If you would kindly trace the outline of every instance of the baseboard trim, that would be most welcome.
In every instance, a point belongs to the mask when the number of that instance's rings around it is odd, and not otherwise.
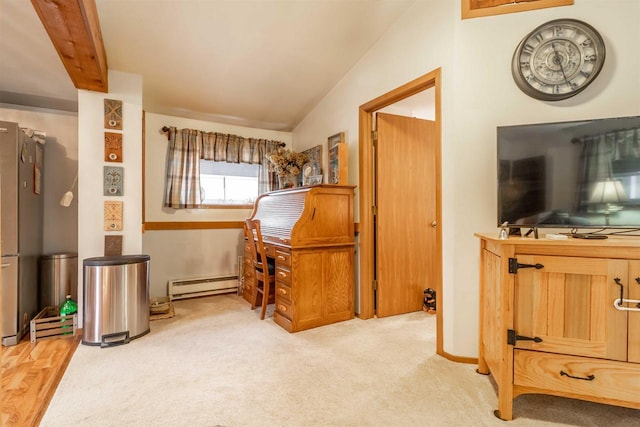
[[[439,355],[451,361],[459,363],[473,364],[477,364],[479,359],[475,358],[469,357],[456,356],[451,354],[444,351],[442,351]]]

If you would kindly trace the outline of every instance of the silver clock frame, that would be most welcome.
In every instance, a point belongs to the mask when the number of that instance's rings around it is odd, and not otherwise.
[[[515,49],[512,61],[512,75],[517,86],[526,94],[536,99],[547,101],[557,101],[569,98],[581,92],[594,81],[602,69],[605,61],[606,49],[603,38],[595,28],[582,21],[567,18],[549,21],[539,26],[526,35]],[[539,53],[538,60],[545,59],[547,71],[552,72],[558,76],[557,81],[546,78],[536,69],[534,61]],[[587,36],[581,43],[565,34],[567,29],[573,29]],[[572,49],[576,49],[580,56],[580,63],[571,62]],[[570,74],[566,75],[565,66],[573,67],[568,69]],[[585,45],[586,38],[591,41]],[[544,48],[548,54],[543,53]],[[556,43],[561,49],[556,48]],[[549,32],[553,33],[550,38]]]

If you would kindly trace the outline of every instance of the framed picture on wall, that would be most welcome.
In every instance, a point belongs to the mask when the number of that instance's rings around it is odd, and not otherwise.
[[[328,184],[340,184],[344,185],[347,184],[347,145],[345,142],[344,132],[328,137]]]
[[[312,186],[317,185],[321,185],[323,182],[323,175],[321,174],[319,175],[314,175],[309,177],[308,181],[308,185]]]
[[[328,147],[329,153],[331,153],[331,149],[335,147],[336,145],[340,143],[344,143],[344,131],[329,137],[328,140]]]

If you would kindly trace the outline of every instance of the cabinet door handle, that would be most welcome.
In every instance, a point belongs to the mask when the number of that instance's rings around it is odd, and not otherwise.
[[[592,381],[595,379],[595,375],[592,374],[587,376],[588,377],[580,377],[571,375],[561,370],[560,372],[560,376],[566,376],[566,377],[579,380]]]

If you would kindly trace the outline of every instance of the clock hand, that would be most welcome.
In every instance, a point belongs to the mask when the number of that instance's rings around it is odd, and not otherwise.
[[[554,43],[551,43],[554,53],[554,63],[555,63],[560,66],[561,71],[565,81],[567,85],[571,86],[571,85],[566,76],[563,65],[562,64],[562,59],[558,52]]]

